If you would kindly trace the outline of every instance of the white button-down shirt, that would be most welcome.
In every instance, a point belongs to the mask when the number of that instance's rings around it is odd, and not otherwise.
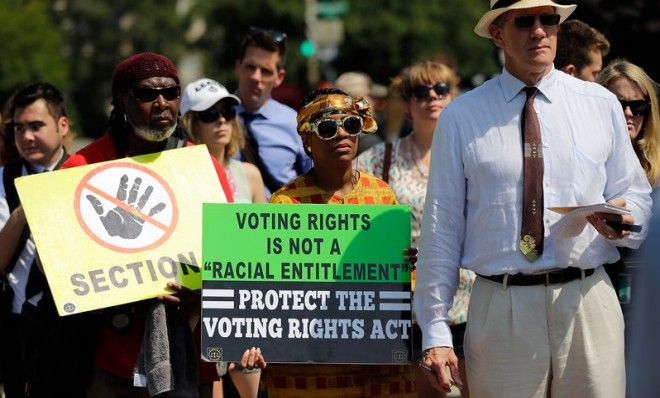
[[[526,85],[506,71],[453,101],[443,113],[437,125],[432,148],[432,159],[422,229],[415,298],[417,319],[424,333],[423,347],[451,346],[451,337],[447,324],[447,314],[457,284],[459,266],[487,275],[507,273],[531,273],[570,266],[588,269],[618,260],[619,255],[615,245],[637,248],[645,238],[646,229],[616,242],[608,241],[589,225],[577,237],[560,239],[550,234],[550,227],[562,217],[547,207],[596,204],[615,198],[623,197],[636,222],[646,226],[650,217],[651,189],[630,142],[622,109],[615,96],[601,85],[580,80],[554,69],[535,86],[539,89],[534,105],[541,125],[544,171],[544,250],[538,261],[530,262],[519,252],[523,181],[522,137],[520,123],[525,96],[521,89]]]

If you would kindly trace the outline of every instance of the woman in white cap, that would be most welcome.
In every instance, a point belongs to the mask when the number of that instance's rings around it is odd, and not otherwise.
[[[255,166],[232,158],[245,145],[244,136],[234,108],[240,101],[237,97],[229,93],[226,88],[216,81],[208,78],[202,78],[191,83],[185,87],[181,100],[182,125],[194,143],[206,145],[210,153],[224,167],[236,203],[265,203],[265,196],[261,174]],[[222,396],[223,387],[222,382],[223,376],[229,375],[231,381],[241,397],[256,397],[258,393],[261,367],[265,367],[265,362],[259,348],[254,347],[245,351],[240,364],[222,362],[216,363],[216,370],[204,366],[200,367],[200,385],[212,385],[213,397]],[[210,396],[210,393],[202,388],[202,396]]]
[[[234,197],[234,201],[238,203],[265,203],[265,197],[263,179],[257,167],[249,163],[240,161],[232,158],[245,144],[245,139],[234,107],[241,103],[238,97],[229,93],[225,87],[216,81],[208,78],[202,78],[187,85],[183,93],[180,106],[181,110],[183,127],[190,134],[192,141],[198,144],[206,144],[210,153],[214,156],[225,169]]]

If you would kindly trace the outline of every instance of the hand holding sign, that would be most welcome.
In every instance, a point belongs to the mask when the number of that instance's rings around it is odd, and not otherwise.
[[[180,315],[186,322],[190,322],[198,316],[201,310],[201,296],[200,291],[188,289],[180,284],[172,282],[167,282],[167,289],[171,290],[173,294],[163,294],[157,297],[158,299],[164,302],[172,304],[177,306]]]
[[[121,201],[126,201],[128,206],[124,207],[118,205],[103,216],[104,210],[101,201],[93,195],[89,194],[86,197],[92,205],[97,214],[101,216],[100,219],[110,236],[119,236],[126,239],[134,239],[138,237],[142,231],[142,225],[145,221],[141,212],[153,191],[153,186],[148,186],[137,202],[137,207],[135,204],[142,181],[141,177],[136,177],[127,197],[128,176],[124,174],[121,178],[116,198]],[[162,202],[160,202],[152,207],[148,215],[150,217],[162,211],[167,206]]]

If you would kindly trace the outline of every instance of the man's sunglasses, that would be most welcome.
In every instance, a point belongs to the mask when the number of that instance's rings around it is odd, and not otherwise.
[[[413,97],[419,100],[425,100],[429,98],[431,90],[435,92],[438,97],[441,97],[448,94],[450,90],[449,86],[445,83],[438,83],[432,86],[422,85],[416,86],[412,88],[411,92]]]
[[[558,25],[561,18],[559,14],[542,14],[538,15],[525,15],[514,18],[514,22],[515,26],[522,29],[532,27],[535,23],[537,17],[538,17],[542,25],[547,27],[554,26]]]
[[[650,111],[651,105],[649,100],[643,99],[645,100],[634,100],[630,101],[620,100],[619,101],[624,111],[628,106],[633,114],[633,115],[640,116],[644,116],[648,115]]]
[[[198,112],[196,115],[198,120],[204,123],[212,123],[216,122],[221,115],[227,122],[233,120],[236,116],[236,111],[234,107],[223,107],[219,108],[215,107],[212,107],[204,111]]]
[[[287,34],[276,30],[266,29],[254,26],[249,26],[249,34],[254,37],[261,36],[266,36],[279,46],[281,46],[285,44],[287,38]]]
[[[177,86],[173,86],[161,88],[133,87],[132,94],[135,99],[140,102],[152,102],[156,100],[161,94],[165,100],[170,101],[176,100],[180,98],[181,89],[179,85],[175,85]]]
[[[321,140],[329,140],[335,138],[338,132],[339,126],[343,126],[344,130],[350,135],[358,135],[362,130],[363,123],[362,118],[353,115],[349,115],[340,120],[338,119],[320,119],[312,124],[312,129]]]

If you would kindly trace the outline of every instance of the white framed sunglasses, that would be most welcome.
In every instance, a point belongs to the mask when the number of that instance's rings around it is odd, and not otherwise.
[[[321,140],[330,140],[336,137],[339,128],[341,125],[349,135],[358,135],[362,130],[364,124],[361,117],[353,115],[349,115],[341,119],[323,118],[316,121],[311,124],[313,130]]]

